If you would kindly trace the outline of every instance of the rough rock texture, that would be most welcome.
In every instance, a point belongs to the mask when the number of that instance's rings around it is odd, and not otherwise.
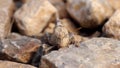
[[[15,7],[13,1],[14,0],[0,0],[0,38],[4,38],[10,33],[12,24],[11,22],[11,18],[13,13],[13,11]]]
[[[35,67],[30,65],[18,63],[9,61],[4,61],[0,60],[0,68],[37,68]]]
[[[43,64],[38,68],[45,68],[44,66],[46,66],[46,68],[116,68],[120,68],[120,41],[115,40],[107,38],[95,38],[91,39],[80,44],[79,47],[72,46],[68,48],[61,49],[58,51],[54,51],[42,57],[42,62]]]
[[[53,15],[56,13],[56,7],[55,9],[53,5],[52,7],[52,5],[49,1],[45,0],[30,0],[30,1],[26,3],[18,10],[16,12],[14,16],[16,21],[16,25],[17,25],[21,33],[29,36],[35,36],[40,34],[40,33],[45,27],[48,23],[52,16]]]
[[[34,54],[38,49],[40,47],[41,43],[39,40],[27,37],[23,36],[19,37],[17,37],[12,39],[8,39],[2,40],[0,42],[0,59],[5,60],[9,60],[16,61],[20,62],[27,63],[32,59]]]
[[[104,26],[103,28],[103,32],[107,35],[105,36],[112,37],[118,39],[120,39],[120,10],[117,10],[114,14]]]
[[[68,17],[68,14],[65,6],[66,6],[64,2],[62,1],[64,0],[49,0],[56,8],[59,13],[60,18],[64,18]]]
[[[112,15],[113,11],[113,10],[110,6],[108,2],[105,0],[68,0],[67,5],[67,10],[72,17],[73,18],[77,21],[78,21],[78,22],[82,27],[87,28],[92,28],[90,29],[97,27],[102,24],[103,24],[103,21],[107,18],[108,18]]]
[[[114,10],[120,9],[120,1],[118,0],[107,0]]]

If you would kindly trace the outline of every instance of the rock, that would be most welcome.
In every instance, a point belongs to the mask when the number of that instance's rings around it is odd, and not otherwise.
[[[106,36],[111,37],[117,39],[119,39],[120,41],[120,22],[119,24],[120,20],[120,10],[117,10],[114,14],[104,26],[103,29],[103,34],[104,32]]]
[[[41,60],[43,64],[40,64],[42,65],[38,68],[46,68],[44,67],[51,68],[120,68],[120,41],[112,39],[106,38],[94,38],[92,39],[91,39],[81,43],[79,46],[79,47],[72,46],[68,48],[64,48],[59,50],[60,51],[54,51],[42,57],[42,60]]]
[[[46,27],[52,16],[56,13],[56,9],[49,1],[45,0],[30,0],[30,1],[25,3],[20,9],[16,11],[14,17],[16,21],[16,25],[17,25],[21,33],[22,34],[30,36],[36,36],[40,34],[41,31],[42,33],[42,30]]]
[[[7,39],[19,39],[23,36],[17,33],[12,32],[12,33],[8,35]]]
[[[33,57],[34,55],[41,45],[41,42],[40,41],[36,39],[23,36],[19,37],[17,37],[12,39],[8,39],[2,40],[0,42],[0,55],[1,55],[0,59],[3,60],[9,60],[16,61],[24,63],[28,63]]]
[[[114,10],[120,9],[120,1],[118,0],[107,0]]]
[[[0,67],[3,68],[37,68],[35,67],[30,65],[18,63],[9,61],[4,61],[0,60]]]
[[[98,26],[103,24],[105,19],[109,18],[113,13],[113,9],[110,7],[109,3],[105,0],[68,0],[67,3],[67,10],[71,16],[71,17],[75,19],[78,23],[79,24],[84,28],[89,28],[90,29],[98,27]]]
[[[7,37],[11,30],[12,24],[11,20],[13,12],[15,7],[14,6],[13,0],[0,0],[0,38],[3,38]]]
[[[45,28],[44,33],[48,32],[49,33],[53,33],[55,27],[55,23],[50,22],[46,29]]]
[[[68,31],[74,34],[78,34],[78,33],[77,29],[72,21],[70,21],[70,19],[65,18],[61,20],[61,22]]]
[[[63,0],[49,0],[56,8],[59,13],[60,18],[67,18],[68,16],[68,14],[65,6],[66,6]]]

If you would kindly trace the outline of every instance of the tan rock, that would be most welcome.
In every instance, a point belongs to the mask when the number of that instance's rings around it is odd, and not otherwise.
[[[70,19],[65,18],[61,20],[61,22],[68,31],[74,34],[78,34],[77,28],[75,27],[74,23],[69,20]]]
[[[12,24],[11,20],[14,8],[15,8],[14,5],[13,0],[0,0],[0,38],[4,38],[7,37],[8,33],[9,34],[11,30]]]
[[[18,37],[9,39],[1,40],[0,43],[1,43],[0,48],[0,55],[1,55],[0,59],[4,60],[8,59],[7,60],[17,61],[20,62],[27,63],[32,59],[34,54],[38,49],[41,45],[41,42],[39,40],[27,37],[23,36],[19,37],[18,35]]]
[[[73,19],[74,18],[77,22],[78,20],[78,22],[82,27],[87,28],[92,28],[90,29],[97,27],[102,24],[103,24],[103,21],[107,18],[108,18],[112,15],[113,11],[113,10],[110,6],[108,2],[105,0],[68,0],[67,5],[67,10]]]
[[[65,2],[64,4],[63,0],[49,0],[56,8],[59,13],[60,18],[67,18],[68,17],[68,13],[67,12]]]
[[[26,35],[31,36],[39,35],[40,33],[45,27],[48,23],[52,16],[53,15],[56,13],[56,7],[55,9],[53,5],[52,7],[52,5],[49,1],[45,0],[30,0],[30,1],[26,3],[17,11],[16,12],[14,16],[16,20],[16,23],[21,33]]]
[[[120,51],[120,41],[112,39],[106,38],[94,38],[83,42],[77,47],[71,45],[69,48],[63,48],[58,51],[53,51],[50,53],[42,57],[42,63],[39,68],[46,68],[44,67],[49,68],[120,68],[120,56],[119,58],[120,54],[119,55]]]
[[[118,0],[106,0],[109,2],[113,9],[118,10],[116,9],[120,9],[120,1]]]
[[[120,39],[120,22],[119,24],[120,20],[120,10],[117,10],[114,14],[109,20],[108,23],[107,21],[103,28],[103,32],[109,37],[114,37],[112,38]]]
[[[0,68],[37,68],[35,67],[30,65],[18,63],[9,61],[4,61],[0,60]]]
[[[49,33],[53,33],[55,27],[55,23],[50,22],[46,29],[45,28],[44,33],[48,32]]]

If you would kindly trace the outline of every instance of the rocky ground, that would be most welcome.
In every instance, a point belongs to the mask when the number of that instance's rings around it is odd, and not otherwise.
[[[120,68],[120,1],[118,0],[0,0],[0,68]]]

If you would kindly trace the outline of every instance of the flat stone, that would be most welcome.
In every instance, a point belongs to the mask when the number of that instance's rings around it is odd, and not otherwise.
[[[41,45],[41,42],[40,41],[36,39],[23,36],[19,37],[9,39],[1,40],[0,43],[0,59],[3,60],[9,60],[16,61],[24,63],[28,63],[33,57],[34,55]]]
[[[103,24],[104,22],[103,21],[108,18],[113,14],[113,9],[112,8],[106,0],[68,0],[67,3],[67,10],[73,19],[75,19],[78,23],[79,24],[84,28],[89,28],[90,29],[98,27],[98,26]]]
[[[7,37],[11,30],[12,24],[11,20],[14,8],[15,8],[13,1],[14,0],[0,0],[0,38],[3,38]]]
[[[4,61],[0,60],[0,67],[3,68],[37,68],[35,67],[30,65],[18,63],[9,61]]]
[[[49,1],[45,0],[30,0],[30,1],[25,3],[20,9],[16,11],[14,17],[16,21],[16,25],[18,26],[20,33],[25,35],[32,36],[36,36],[40,34],[41,31],[42,33],[42,30],[46,27],[52,16],[56,13],[56,9]]]
[[[72,45],[68,48],[63,48],[58,51],[54,51],[42,57],[42,63],[39,68],[46,68],[44,67],[49,68],[120,68],[120,41],[108,38],[94,38],[83,42],[77,47],[76,47],[73,45]]]
[[[119,39],[120,41],[120,22],[119,24],[120,20],[120,10],[117,10],[112,16],[106,23],[103,28],[103,32],[107,37],[111,37],[117,39]]]

